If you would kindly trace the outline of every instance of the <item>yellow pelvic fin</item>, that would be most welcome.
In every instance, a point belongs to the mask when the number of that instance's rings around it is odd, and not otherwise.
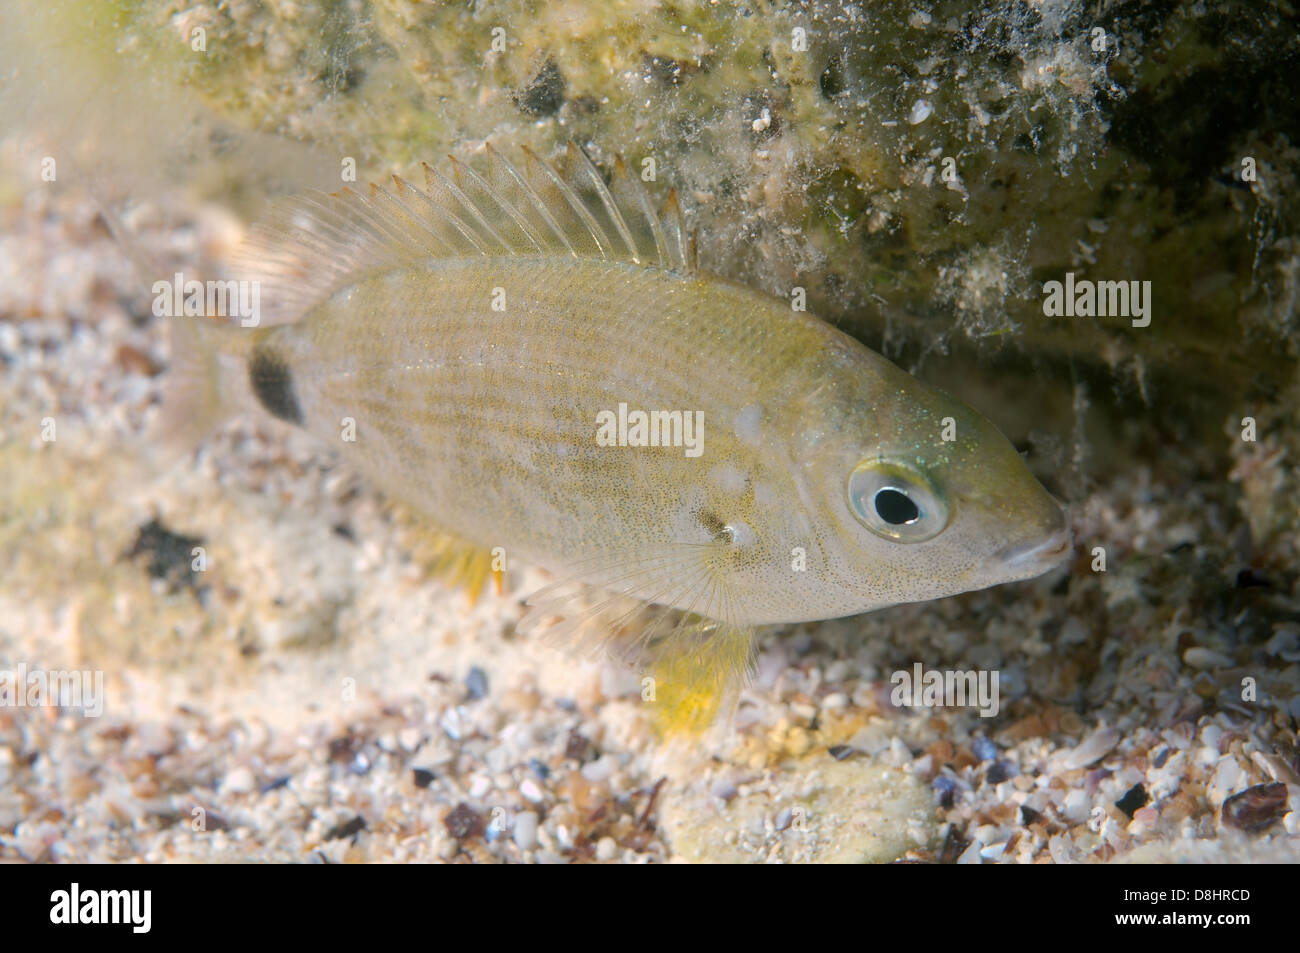
[[[654,726],[662,737],[699,735],[730,717],[751,669],[753,634],[751,629],[689,616],[682,620],[673,635],[652,651],[652,698]]]
[[[476,605],[489,578],[493,579],[497,596],[501,595],[504,587],[504,563],[493,550],[467,541],[458,535],[434,526],[424,517],[395,502],[391,507],[400,538],[415,563],[423,568],[425,574],[432,578],[440,578],[453,588],[463,587],[468,594],[470,606]]]
[[[607,553],[575,577],[552,584],[529,597],[530,611],[520,623],[519,630],[542,629],[545,641],[564,646],[589,658],[613,658],[650,676],[653,692],[644,695],[660,735],[694,735],[725,724],[752,667],[753,629],[730,621],[734,599],[718,566],[721,544],[668,544],[635,553]],[[619,593],[620,588],[632,586],[659,594],[663,602],[647,602]],[[583,577],[601,579],[602,586],[580,582]],[[671,604],[692,606],[695,612],[669,608]]]

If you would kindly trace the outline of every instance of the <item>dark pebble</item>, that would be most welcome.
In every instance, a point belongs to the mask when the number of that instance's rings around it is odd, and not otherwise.
[[[342,736],[330,740],[328,744],[328,757],[333,761],[346,762],[352,760],[360,743],[349,736]]]
[[[428,788],[432,782],[436,779],[436,775],[431,771],[421,768],[415,768],[413,771],[413,781],[417,788],[422,789]]]
[[[568,737],[564,754],[565,758],[575,760],[584,763],[593,756],[593,747],[591,741],[576,731],[571,731]]]
[[[489,691],[489,682],[486,673],[479,666],[475,666],[470,669],[466,679],[466,687],[470,700],[478,700],[486,697]]]
[[[287,786],[291,779],[291,775],[285,775],[272,780],[264,784],[260,789],[260,793],[265,794],[271,791]]]
[[[1115,804],[1121,811],[1131,819],[1137,811],[1148,803],[1149,797],[1142,784],[1138,783],[1128,790]]]
[[[938,797],[940,805],[946,809],[952,807],[956,790],[958,786],[956,781],[944,774],[938,774],[933,781],[933,787]]]
[[[858,750],[848,745],[838,745],[828,748],[828,754],[837,761],[842,761],[857,753]]]
[[[480,814],[463,801],[446,816],[444,823],[449,833],[459,841],[481,836],[484,832],[484,823]]]
[[[542,117],[554,114],[563,105],[566,83],[563,76],[553,60],[548,60],[532,81],[522,89],[515,92],[513,98],[516,105],[522,112],[535,117]]]
[[[1021,821],[1022,825],[1027,826],[1034,824],[1042,819],[1042,814],[1026,805],[1021,804],[1020,809]]]
[[[550,769],[544,762],[537,758],[534,758],[529,760],[529,767],[538,778],[544,780],[549,778],[550,774]]]
[[[995,761],[988,769],[986,773],[986,781],[992,784],[997,784],[1003,782],[1014,775],[1009,764],[1001,761]]]
[[[1249,568],[1240,571],[1236,578],[1236,588],[1241,589],[1261,587],[1271,587],[1271,583],[1263,574]]]
[[[128,559],[144,556],[147,563],[147,571],[152,578],[165,581],[170,591],[176,592],[184,585],[193,589],[197,587],[198,574],[193,571],[193,549],[202,546],[204,541],[201,537],[191,537],[172,532],[155,518],[139,527],[133,546],[122,555]]]
[[[1256,785],[1226,799],[1222,806],[1222,821],[1227,826],[1249,832],[1262,832],[1282,817],[1286,810],[1288,795],[1287,787],[1283,782]]]
[[[325,840],[332,840],[349,838],[365,830],[367,825],[365,821],[361,816],[357,815],[350,820],[334,827],[325,836]]]

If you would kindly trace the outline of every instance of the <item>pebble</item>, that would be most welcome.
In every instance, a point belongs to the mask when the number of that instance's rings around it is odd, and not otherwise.
[[[587,780],[593,783],[605,781],[612,777],[619,765],[615,757],[608,755],[603,755],[595,760],[587,763],[581,769],[582,776]]]
[[[423,768],[413,768],[413,782],[417,788],[424,789],[428,787],[437,778],[433,772]]]
[[[545,795],[541,788],[530,778],[523,780],[519,786],[519,792],[525,799],[533,803],[539,803],[544,801]]]
[[[484,835],[484,822],[480,814],[467,804],[462,802],[449,812],[444,819],[444,824],[449,834],[458,841]]]
[[[1233,665],[1233,660],[1224,654],[1201,646],[1195,646],[1186,650],[1183,654],[1183,660],[1188,666],[1200,670],[1219,669],[1228,668]]]
[[[800,756],[806,753],[812,746],[812,740],[810,734],[804,729],[800,727],[794,727],[787,733],[785,744],[786,751],[793,756]]]
[[[933,112],[933,106],[928,100],[922,99],[918,99],[913,105],[908,117],[908,123],[912,125],[917,125],[925,121]]]
[[[618,846],[612,837],[607,836],[602,838],[597,842],[595,854],[598,861],[607,862],[612,860],[617,856]]]
[[[1090,800],[1086,791],[1080,789],[1076,789],[1069,792],[1061,806],[1062,812],[1066,817],[1076,824],[1085,822],[1090,817]]]
[[[1147,792],[1140,783],[1132,786],[1120,799],[1115,802],[1116,807],[1131,818],[1146,804],[1149,798]]]
[[[251,792],[257,785],[252,771],[246,767],[240,767],[233,770],[226,775],[221,786],[222,793],[243,794]]]
[[[843,660],[836,660],[826,667],[824,674],[824,682],[840,682],[846,679],[849,675],[851,671],[849,664]]]
[[[986,736],[976,736],[971,743],[971,749],[975,756],[982,761],[990,761],[995,759],[999,752],[998,746],[990,739]]]
[[[849,701],[848,695],[843,692],[836,692],[827,695],[822,701],[822,709],[833,711],[847,708]]]
[[[1118,743],[1120,736],[1118,730],[1112,727],[1104,727],[1096,730],[1066,756],[1063,761],[1063,766],[1068,770],[1080,769],[1088,766],[1099,760],[1111,751]]]
[[[529,810],[517,814],[514,819],[513,832],[514,843],[522,850],[532,849],[537,842],[537,835],[539,824],[539,815]]]
[[[1221,804],[1242,785],[1245,775],[1235,756],[1227,755],[1220,761],[1209,784],[1206,789],[1206,796],[1212,804]],[[1284,789],[1285,785],[1278,785]]]
[[[1227,826],[1253,833],[1265,830],[1282,817],[1287,805],[1288,787],[1280,782],[1256,785],[1226,799],[1222,806],[1222,821]]]
[[[466,678],[466,689],[470,700],[479,700],[486,697],[489,692],[489,681],[486,672],[478,666],[472,666]]]
[[[439,720],[439,725],[447,736],[454,741],[460,740],[465,735],[465,718],[460,708],[449,708]]]

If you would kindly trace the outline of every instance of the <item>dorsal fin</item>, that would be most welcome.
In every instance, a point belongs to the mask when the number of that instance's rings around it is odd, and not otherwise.
[[[261,281],[263,324],[281,324],[295,321],[309,308],[367,273],[430,258],[453,258],[558,255],[627,262],[684,273],[695,271],[694,240],[686,235],[675,190],[671,192],[657,214],[642,183],[628,171],[621,157],[615,159],[612,181],[608,185],[586,154],[570,141],[562,168],[542,160],[524,146],[522,163],[514,165],[488,144],[472,166],[449,157],[448,173],[424,164],[426,185],[423,190],[395,175],[389,189],[373,183],[364,195],[348,187],[333,193],[314,192],[279,203],[267,222],[255,226],[237,257],[234,278],[254,277]]]

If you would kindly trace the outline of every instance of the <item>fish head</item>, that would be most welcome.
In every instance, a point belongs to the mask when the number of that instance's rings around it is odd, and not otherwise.
[[[823,392],[819,425],[809,428],[816,446],[807,446],[806,473],[814,482],[813,495],[824,502],[831,527],[833,573],[843,587],[855,587],[860,611],[898,603],[920,601],[1038,576],[1060,564],[1071,551],[1071,535],[1063,509],[1032,474],[1018,452],[990,421],[963,403],[922,382],[865,348],[854,348],[838,361],[838,370],[852,372]]]

